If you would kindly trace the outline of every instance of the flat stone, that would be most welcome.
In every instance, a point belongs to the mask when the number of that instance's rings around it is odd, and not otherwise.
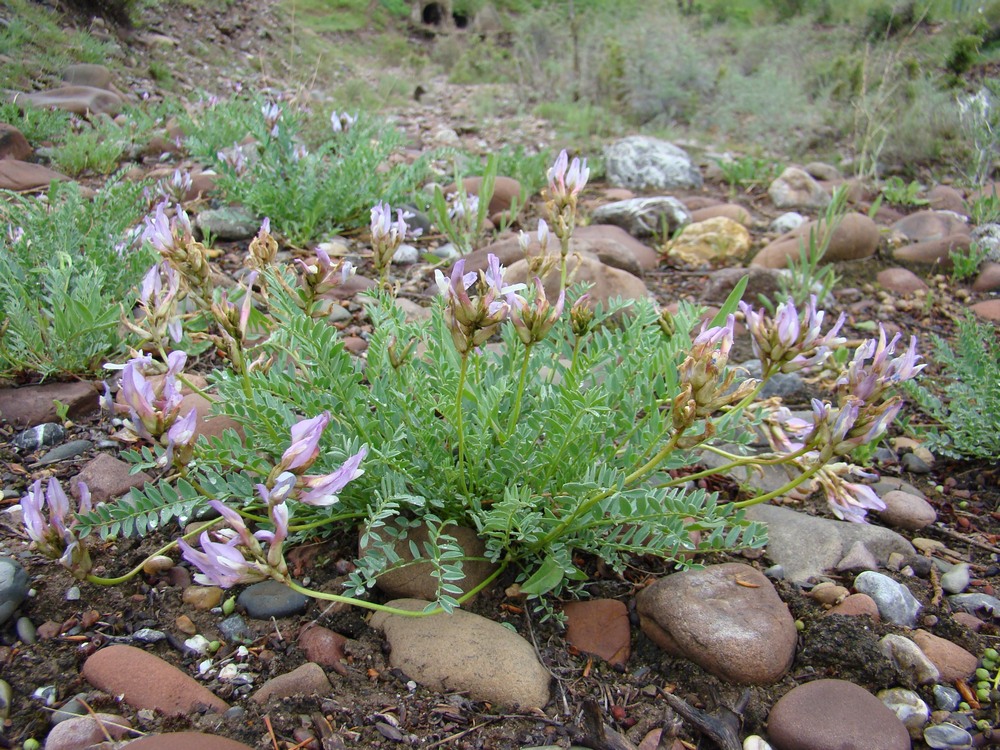
[[[640,592],[636,600],[642,629],[652,640],[671,654],[689,659],[720,678],[743,684],[770,684],[780,679],[792,664],[798,635],[791,614],[768,579],[754,568],[738,563],[728,563],[673,574],[661,579]]]
[[[231,429],[237,433],[241,440],[245,440],[245,433],[242,426],[233,418],[223,414],[216,415],[212,413],[212,403],[199,393],[189,393],[182,398],[179,409],[179,414],[184,417],[193,407],[196,411],[197,417],[195,430],[196,438],[203,435],[207,438],[222,437],[225,431]]]
[[[263,704],[272,698],[281,698],[299,695],[307,696],[311,695],[324,696],[331,692],[332,687],[323,669],[317,664],[311,662],[302,665],[291,672],[273,678],[264,683],[251,697],[252,702]]]
[[[152,477],[145,472],[130,473],[131,465],[108,454],[100,453],[82,467],[79,473],[70,483],[75,489],[81,482],[86,484],[91,493],[92,501],[97,503],[126,495],[132,487],[142,487],[147,481],[152,481]]]
[[[940,239],[959,234],[970,234],[970,228],[964,216],[949,211],[929,210],[921,210],[908,215],[893,224],[890,230],[896,235],[904,238],[912,243],[916,243]]]
[[[104,89],[109,89],[112,81],[112,73],[106,66],[98,64],[78,63],[67,66],[62,75],[63,81],[71,85],[87,86]]]
[[[965,215],[967,211],[965,200],[960,192],[954,188],[946,185],[936,185],[928,191],[927,196],[928,204],[929,208],[938,211],[948,211],[961,215]]]
[[[419,683],[439,692],[466,691],[471,699],[487,701],[505,706],[542,707],[549,701],[550,674],[538,660],[533,646],[518,634],[493,621],[462,610],[457,610],[450,615],[440,614],[427,617],[412,617],[376,611],[369,625],[384,632],[391,648],[389,659],[391,665]],[[405,599],[389,601],[388,606],[419,612],[429,604],[421,600]]]
[[[710,206],[691,211],[691,221],[694,223],[699,223],[709,219],[724,218],[731,220],[745,227],[749,227],[753,222],[753,218],[746,208],[737,204],[730,204],[724,203]]]
[[[112,645],[96,652],[85,661],[82,672],[84,678],[93,686],[112,696],[121,696],[126,703],[134,708],[159,710],[168,715],[188,714],[203,706],[220,713],[228,709],[229,705],[190,676],[151,653],[135,647],[124,645]]]
[[[768,737],[777,750],[910,750],[911,744],[907,729],[897,716],[877,698],[862,688],[847,681],[822,679],[800,685],[792,689],[775,704],[768,717]]]
[[[920,496],[913,493],[893,490],[880,495],[887,506],[884,511],[874,511],[884,522],[892,526],[906,530],[914,531],[924,528],[937,520],[936,512],[933,506]]]
[[[978,665],[977,657],[962,647],[950,641],[923,630],[916,630],[912,635],[913,640],[940,672],[940,681],[948,683],[953,683],[958,680],[964,680],[974,673]]]
[[[131,726],[127,719],[116,715],[104,713],[97,713],[92,715],[82,716],[61,721],[50,730],[45,742],[45,750],[79,750],[104,741],[108,735],[117,740],[131,733]]]
[[[911,294],[917,291],[926,291],[929,287],[920,277],[908,269],[897,267],[881,270],[876,277],[876,282],[886,290],[902,294]]]
[[[878,227],[873,220],[862,214],[852,212],[844,215],[840,221],[833,227],[828,246],[822,258],[823,262],[834,262],[865,259],[874,255],[878,248],[881,238]],[[827,233],[825,222],[819,221],[810,221],[779,237],[760,251],[751,262],[752,265],[770,268],[785,268],[791,260],[800,258],[801,247],[808,249],[810,232],[821,238]]]
[[[929,747],[938,750],[965,750],[973,746],[973,739],[969,732],[953,724],[943,723],[927,727],[923,733],[923,738]]]
[[[628,661],[631,650],[631,631],[627,606],[621,601],[610,599],[597,599],[569,602],[563,606],[563,611],[567,618],[566,641],[581,651],[599,656],[613,666],[624,666]]]
[[[921,685],[933,684],[940,679],[940,672],[914,641],[901,635],[890,634],[885,636],[880,640],[879,645],[881,652],[891,661],[898,671],[910,677]]]
[[[240,207],[231,206],[217,209],[207,209],[198,213],[195,224],[201,232],[222,240],[242,240],[249,239],[257,234],[260,226],[260,221],[255,215]]]
[[[15,126],[0,122],[0,160],[7,159],[12,159],[20,161],[25,161],[31,157],[33,150],[22,132]]]
[[[501,175],[496,177],[493,193],[489,202],[488,215],[491,217],[500,213],[509,211],[516,201],[523,209],[522,188],[521,183],[515,179]],[[462,179],[463,188],[467,195],[479,196],[483,177],[475,176]],[[442,191],[447,195],[456,191],[456,183],[451,183]]]
[[[0,189],[18,192],[26,192],[49,188],[52,182],[67,180],[66,176],[39,164],[7,158],[0,160]]]
[[[895,552],[910,557],[916,553],[910,542],[896,532],[880,527],[816,517],[787,508],[768,505],[757,505],[746,509],[747,518],[767,525],[768,535],[767,555],[773,562],[782,566],[787,580],[801,583],[813,578],[820,578],[837,565],[856,542],[862,542],[882,566],[886,563],[890,554]]]
[[[61,424],[52,422],[41,424],[19,433],[12,438],[11,443],[17,450],[24,452],[33,452],[40,449],[56,445],[64,439],[66,434],[65,430]]]
[[[118,94],[103,88],[79,85],[70,85],[52,89],[18,96],[18,102],[26,101],[38,107],[62,109],[79,115],[98,114],[118,115],[121,110],[124,102]]]
[[[893,251],[893,259],[899,262],[907,263],[936,265],[941,270],[950,271],[954,265],[950,257],[951,252],[963,253],[968,251],[971,245],[971,240],[967,234],[954,234],[942,238],[928,240],[902,246]]]
[[[606,178],[612,186],[644,190],[671,190],[680,188],[699,189],[703,186],[702,176],[687,152],[671,143],[651,137],[635,135],[621,139],[605,148],[604,155]]]
[[[1000,322],[1000,299],[990,299],[972,304],[969,309],[976,315],[983,319],[995,322]]]
[[[627,272],[604,264],[598,258],[588,254],[578,253],[571,253],[567,261],[567,285],[582,283],[589,284],[588,303],[595,305],[599,303],[607,307],[609,300],[618,297],[628,300],[644,299],[649,296],[649,292],[642,280]],[[508,267],[504,280],[508,283],[530,283],[534,278],[526,260],[519,260]],[[559,292],[560,275],[558,265],[547,273],[542,280],[548,300],[556,300]]]
[[[223,737],[196,732],[179,732],[156,735],[148,735],[140,739],[132,741],[125,746],[129,750],[254,750],[250,746]]]
[[[795,167],[788,167],[771,184],[768,189],[768,194],[775,206],[780,209],[803,208],[813,210],[822,210],[829,204],[831,197],[823,188],[810,174],[803,170]]]
[[[93,442],[88,440],[74,440],[60,445],[45,453],[39,456],[38,460],[31,464],[32,468],[51,464],[77,457],[90,450],[93,446]]]
[[[730,261],[741,261],[750,252],[751,238],[747,229],[741,224],[731,219],[720,216],[690,224],[684,227],[681,232],[668,246],[668,253],[678,257],[685,262],[697,266],[708,264],[720,264]]]
[[[7,622],[25,599],[29,590],[29,581],[27,573],[17,561],[9,557],[0,557],[0,626]]]
[[[74,381],[16,388],[0,388],[0,418],[19,429],[57,421],[58,417],[54,402],[57,400],[68,407],[67,417],[74,420],[97,412],[99,408],[99,394],[92,383],[81,381]]]
[[[1000,262],[987,262],[982,264],[979,269],[979,273],[972,285],[972,291],[979,293],[984,293],[994,291],[1000,289]]]
[[[277,618],[300,614],[308,607],[310,601],[309,597],[295,591],[278,581],[272,580],[267,580],[249,586],[241,592],[237,599],[237,605],[245,609],[250,618],[267,620],[273,617]]]

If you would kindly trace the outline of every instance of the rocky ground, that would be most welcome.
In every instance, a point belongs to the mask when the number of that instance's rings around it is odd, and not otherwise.
[[[592,576],[589,601],[557,603],[568,619],[564,629],[497,582],[459,617],[430,621],[408,620],[298,599],[265,585],[234,592],[192,585],[190,568],[174,559],[156,561],[136,580],[110,589],[77,582],[29,548],[20,523],[19,498],[35,478],[85,479],[98,500],[118,496],[143,477],[129,475],[90,383],[0,390],[0,473],[4,510],[0,517],[0,712],[4,717],[0,747],[28,747],[32,737],[52,750],[129,740],[129,747],[286,748],[394,747],[517,748],[578,744],[594,748],[738,748],[752,734],[780,749],[965,747],[997,744],[998,701],[976,701],[974,674],[985,651],[1000,642],[1000,601],[995,596],[1000,487],[996,465],[943,460],[928,453],[910,433],[897,433],[876,459],[886,510],[865,527],[836,521],[818,498],[754,508],[750,513],[769,526],[766,552],[701,559],[703,570],[675,574],[662,560],[639,559],[620,577],[592,559],[578,561]],[[606,177],[584,192],[585,226],[575,240],[582,268],[604,295],[652,293],[663,307],[683,300],[717,304],[748,267],[754,292],[774,292],[775,275],[840,183],[849,187],[849,214],[834,233],[828,255],[842,277],[827,308],[847,313],[849,338],[865,338],[874,320],[907,334],[951,336],[956,318],[969,308],[985,319],[1000,320],[1000,263],[988,263],[968,286],[948,279],[948,250],[966,247],[977,230],[965,217],[967,196],[946,185],[933,187],[922,210],[888,206],[870,212],[875,193],[822,163],[788,171],[772,185],[733,195],[710,160],[649,151],[664,145],[625,140],[605,154]],[[219,54],[208,80],[273,88],[287,81],[288,69],[251,72],[246,63],[261,45],[280,36],[283,21],[266,5],[252,15],[236,6],[223,13],[180,11],[118,38],[126,75],[91,69],[72,71],[71,81],[90,90],[71,94],[47,81],[20,95],[111,112],[120,98],[184,96],[185,87],[206,87],[206,71],[182,63],[207,47]],[[562,147],[546,124],[521,116],[510,92],[491,87],[491,116],[478,115],[469,89],[429,77],[419,82],[425,93],[392,112],[414,151],[452,145],[479,154],[507,144]],[[354,538],[306,544],[292,561],[295,574],[336,590],[355,554]],[[154,534],[99,544],[92,554],[106,576],[137,566],[166,538]],[[0,162],[4,186],[28,192],[52,178],[32,146]],[[370,328],[359,302],[343,299],[335,323],[360,357]],[[432,269],[420,262],[395,266],[413,315],[419,315]],[[144,73],[149,55],[170,60],[178,90],[165,94]],[[244,237],[220,244],[219,270],[234,271],[258,220],[253,217]],[[794,377],[781,385],[786,404],[804,406],[817,385]],[[667,164],[660,186],[635,182],[634,171]],[[501,237],[492,247],[514,271],[517,244]],[[131,168],[144,176],[163,165],[140,153]],[[537,195],[522,212],[520,224],[531,229],[540,210]],[[736,477],[712,486],[729,498],[742,492]],[[404,587],[376,593],[381,602],[416,595]],[[56,418],[52,398],[70,406],[67,423]],[[429,232],[419,249],[437,250],[444,240]],[[755,488],[775,486],[767,474],[744,479]],[[324,102],[324,82],[313,82],[309,97]],[[345,250],[363,256],[364,242],[346,239]],[[665,235],[687,227],[663,253]],[[100,728],[90,713],[114,715]],[[96,22],[92,33],[117,34]]]

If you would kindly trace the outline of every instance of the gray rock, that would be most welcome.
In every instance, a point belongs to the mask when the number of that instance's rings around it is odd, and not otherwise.
[[[29,589],[27,573],[18,562],[8,557],[0,557],[0,626],[7,622],[26,597]]]
[[[261,223],[258,218],[242,207],[232,206],[215,209],[207,209],[199,213],[196,220],[196,225],[203,235],[210,235],[215,238],[223,240],[242,240],[252,238],[257,232]]]
[[[775,206],[780,209],[789,209],[800,208],[816,210],[823,210],[830,202],[830,195],[806,171],[793,167],[789,167],[769,185],[768,193]]]
[[[940,673],[936,666],[931,662],[916,643],[908,638],[894,634],[890,634],[883,637],[879,643],[880,649],[885,656],[890,660],[898,671],[913,678],[917,683],[922,685],[935,683],[940,679]]]
[[[922,607],[906,586],[883,574],[871,571],[866,571],[857,576],[854,583],[854,587],[858,592],[868,594],[876,603],[882,618],[894,624],[911,628],[915,626],[917,617]]]
[[[518,634],[493,621],[458,609],[450,615],[440,614],[428,617],[412,617],[376,611],[369,625],[384,632],[391,648],[389,659],[391,665],[421,684],[441,692],[465,691],[471,699],[489,701],[505,706],[542,707],[549,701],[550,674],[538,660],[533,646]],[[424,600],[404,599],[389,601],[387,606],[420,612],[429,604]]]
[[[392,263],[399,265],[412,265],[419,261],[420,256],[420,252],[415,246],[408,244],[401,244],[393,255]]]
[[[45,447],[56,445],[65,438],[65,429],[58,423],[45,423],[23,431],[14,436],[11,442],[15,448],[21,451],[30,452]]]
[[[971,238],[987,251],[987,260],[995,262],[1000,262],[1000,224],[992,223],[979,225],[971,231]]]
[[[877,696],[884,704],[894,712],[907,729],[911,737],[917,739],[921,737],[923,729],[929,719],[930,711],[927,705],[918,694],[911,690],[899,688],[891,688],[879,692]]]
[[[901,459],[901,465],[905,470],[915,474],[927,474],[932,470],[929,464],[914,453],[904,453]]]
[[[959,594],[947,597],[949,601],[954,608],[960,611],[979,616],[984,612],[995,618],[1000,616],[1000,600],[995,597],[980,593],[971,593],[969,594]]]
[[[784,569],[786,579],[799,583],[823,576],[837,565],[856,542],[861,541],[883,566],[892,552],[897,552],[905,556],[915,555],[915,550],[907,540],[892,530],[865,524],[856,524],[811,516],[788,508],[758,504],[747,509],[746,518],[768,525],[768,540],[767,555],[773,563],[781,565]]]
[[[20,617],[16,622],[15,628],[18,638],[25,644],[31,645],[37,643],[37,635],[35,626],[28,617]]]
[[[268,580],[248,586],[237,598],[237,604],[246,610],[248,616],[255,619],[267,620],[273,617],[279,618],[299,614],[305,611],[309,603],[308,597],[293,590],[280,582],[272,580]]]
[[[0,680],[0,723],[4,722],[9,716],[13,693],[11,686],[5,680]]]
[[[436,247],[431,251],[433,255],[447,262],[451,262],[456,260],[461,257],[461,253],[455,245],[449,242]]]
[[[669,238],[675,231],[691,222],[691,215],[682,202],[673,197],[660,196],[656,197],[636,198],[605,204],[596,209],[593,214],[593,221],[597,224],[610,224],[622,227],[636,238]]]
[[[242,616],[237,613],[226,618],[219,622],[217,627],[219,632],[223,639],[230,643],[249,643],[255,640],[256,634],[251,630]]]
[[[759,398],[764,399],[778,396],[785,398],[804,392],[805,384],[801,376],[797,373],[777,373],[770,378],[762,390]],[[761,360],[751,359],[739,365],[748,371],[750,377],[759,379],[762,374]]]
[[[951,712],[957,710],[962,698],[958,690],[950,686],[939,684],[935,684],[932,690],[932,693],[935,701],[935,705],[937,709]]]
[[[796,212],[792,211],[782,214],[773,220],[769,227],[769,231],[773,232],[780,235],[791,231],[797,228],[807,220],[805,216]]]
[[[79,587],[75,585],[67,589],[65,596],[66,601],[79,601],[81,597],[81,591]]]
[[[850,548],[843,558],[837,564],[835,569],[839,572],[855,571],[864,570],[877,570],[879,566],[878,561],[868,548],[861,542],[857,541]]]
[[[953,566],[945,573],[941,577],[940,583],[943,590],[949,594],[961,594],[969,585],[971,577],[970,574],[970,566],[966,563],[960,563]]]
[[[886,505],[885,510],[875,512],[885,523],[898,528],[913,531],[921,529],[936,521],[936,512],[931,504],[917,493],[897,490],[879,493]]]
[[[79,693],[64,704],[57,710],[52,712],[50,716],[50,723],[54,725],[70,719],[76,718],[87,714],[88,710],[86,703],[88,697],[88,693]]]
[[[972,747],[972,736],[966,731],[955,725],[946,723],[927,727],[923,733],[924,740],[928,746],[937,750],[959,750]]]
[[[629,136],[612,144],[604,150],[606,178],[613,186],[637,189],[655,189],[666,190],[682,188],[701,189],[703,182],[701,174],[684,150],[668,142],[645,136]]]
[[[52,450],[47,452],[38,459],[32,466],[42,466],[77,457],[93,447],[93,443],[88,440],[74,440],[58,446]]]

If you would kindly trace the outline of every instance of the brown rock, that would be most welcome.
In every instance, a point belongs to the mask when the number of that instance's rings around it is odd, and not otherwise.
[[[955,612],[952,616],[955,621],[974,632],[978,632],[985,624],[985,622],[974,615],[963,612]]]
[[[92,87],[104,89],[110,89],[112,80],[112,73],[106,66],[97,64],[78,63],[70,65],[65,69],[62,78],[66,84]]]
[[[891,228],[894,235],[900,236],[913,243],[937,240],[957,234],[970,234],[970,228],[967,222],[961,217],[947,211],[923,210],[908,215],[896,222]]]
[[[24,161],[28,159],[34,151],[21,131],[12,125],[0,123],[0,160],[9,159]]]
[[[197,633],[198,631],[197,625],[186,615],[180,615],[175,620],[175,627],[181,632],[189,636]]]
[[[214,586],[201,586],[193,585],[184,590],[182,596],[182,602],[199,610],[209,610],[219,605],[222,599],[223,591],[220,587]]]
[[[38,164],[8,158],[0,160],[0,189],[18,192],[32,191],[48,188],[52,182],[67,180],[67,177],[46,167]]]
[[[990,299],[971,305],[970,309],[978,316],[987,320],[995,322],[1000,322],[1000,299]]]
[[[110,735],[114,739],[120,739],[131,732],[131,726],[127,719],[116,715],[104,713],[97,713],[65,720],[55,725],[48,734],[45,744],[46,750],[79,750],[103,741]]]
[[[214,192],[219,177],[217,174],[205,172],[199,172],[192,175],[192,181],[191,185],[183,199],[185,202],[198,200],[205,197]]]
[[[54,402],[56,400],[68,406],[67,418],[75,419],[95,413],[99,407],[99,395],[93,383],[81,381],[62,383],[55,383],[17,388],[0,388],[0,420],[20,429],[59,420]]]
[[[723,217],[718,217],[685,226],[681,232],[668,246],[668,254],[677,256],[687,263],[698,266],[706,264],[734,260],[742,260],[749,251],[751,239],[748,230],[741,224],[731,219]]]
[[[927,194],[927,198],[929,202],[929,208],[936,210],[952,211],[959,214],[966,215],[968,210],[963,197],[959,191],[949,186],[943,185],[936,185]]]
[[[716,303],[720,304],[726,300],[728,296],[743,277],[749,276],[749,280],[742,299],[756,305],[760,295],[772,300],[777,298],[780,289],[779,284],[780,273],[775,269],[765,268],[758,266],[752,266],[741,268],[726,268],[713,271],[708,278],[702,298],[703,302]]]
[[[27,101],[38,107],[50,107],[65,110],[79,115],[102,114],[116,115],[122,110],[123,100],[119,95],[106,89],[89,86],[83,86],[71,85],[49,90],[26,94],[18,98],[18,102]]]
[[[497,176],[494,186],[494,191],[489,204],[489,216],[510,210],[513,204],[517,202],[519,207],[523,207],[521,196],[522,187],[518,181],[512,178],[501,176]],[[466,194],[478,196],[482,185],[482,176],[464,178],[462,182]],[[456,191],[456,183],[451,183],[442,191],[447,195]]]
[[[897,248],[893,254],[893,258],[899,262],[925,264],[935,264],[941,269],[947,271],[951,269],[953,264],[949,254],[953,252],[967,252],[972,244],[968,234],[954,234],[943,238],[926,240]]]
[[[204,435],[209,438],[217,437],[221,438],[226,429],[232,429],[236,431],[241,440],[245,440],[245,433],[242,426],[231,417],[224,415],[213,415],[211,409],[212,404],[208,399],[197,393],[191,393],[184,396],[180,404],[179,414],[184,417],[193,407],[196,411],[197,416],[196,431],[196,437]]]
[[[698,223],[715,218],[726,218],[736,222],[746,227],[752,223],[752,218],[749,212],[742,206],[735,204],[718,204],[700,209],[691,212],[692,222]]]
[[[669,653],[689,659],[720,678],[741,684],[770,684],[781,678],[791,665],[795,652],[797,633],[792,616],[768,579],[756,569],[740,563],[728,563],[669,575],[641,591],[636,600],[642,629],[654,642]]]
[[[302,665],[291,672],[278,676],[267,681],[252,695],[251,700],[262,705],[272,698],[280,698],[301,695],[312,695],[325,696],[331,692],[332,687],[323,669],[317,664],[311,662]]]
[[[880,615],[875,601],[869,596],[865,594],[851,594],[838,604],[831,608],[824,616],[834,615],[855,616],[870,616],[874,622],[880,622]]]
[[[610,598],[570,602],[564,605],[563,610],[567,618],[566,641],[581,651],[599,656],[613,666],[624,666],[629,659],[631,644],[631,632],[627,606],[622,602]]]
[[[590,284],[588,302],[593,305],[600,303],[607,307],[609,300],[618,297],[625,299],[643,299],[649,296],[648,290],[641,279],[625,271],[604,264],[594,256],[572,252],[567,261],[567,285],[582,283]],[[506,278],[510,283],[528,283],[532,278],[526,261],[520,260],[508,267]],[[542,279],[547,297],[551,300],[558,298],[559,284],[559,270],[558,265]]]
[[[809,175],[818,180],[835,182],[841,180],[842,176],[840,172],[835,166],[822,162],[811,162],[806,164],[803,168]]]
[[[845,214],[841,220],[833,229],[827,250],[823,257],[823,262],[832,262],[863,259],[872,256],[877,250],[881,237],[877,225],[868,216],[854,212]],[[781,268],[786,267],[790,259],[799,257],[800,247],[808,247],[810,233],[816,234],[818,242],[823,238],[825,231],[825,223],[821,221],[810,221],[781,236],[761,250],[750,265],[772,268]]]
[[[908,731],[896,714],[877,698],[858,686],[843,680],[822,679],[797,686],[780,699],[773,707],[768,718],[768,737],[777,750],[910,750],[911,745]]]
[[[82,674],[91,685],[113,696],[122,696],[124,701],[133,708],[159,710],[168,715],[189,714],[201,706],[208,706],[212,711],[223,712],[229,708],[228,704],[191,677],[154,655],[135,647],[124,645],[112,645],[98,651],[89,657],[84,664]]]
[[[347,642],[346,638],[340,634],[319,625],[305,628],[298,638],[298,645],[309,661],[315,663],[324,668],[332,668],[339,671],[343,669],[342,661],[345,657],[344,646]]]
[[[196,732],[179,732],[156,735],[149,735],[129,743],[125,747],[129,750],[253,750],[249,746],[223,737]]]
[[[885,510],[876,512],[880,519],[889,525],[906,530],[915,531],[923,528],[935,522],[937,518],[935,508],[923,498],[913,493],[893,490],[882,494],[882,498],[886,506]]]
[[[605,201],[610,202],[629,200],[635,197],[635,193],[632,191],[625,188],[609,187],[604,192],[604,197]]]
[[[86,484],[91,493],[93,503],[103,502],[125,495],[132,487],[140,487],[153,478],[145,472],[130,474],[131,465],[108,454],[100,453],[85,465],[71,483],[74,488],[81,482]]]
[[[680,199],[686,208],[691,212],[699,210],[713,206],[720,205],[722,201],[713,197],[696,195],[696,196],[681,197]]]
[[[926,291],[929,286],[912,271],[899,267],[893,267],[882,270],[877,274],[876,281],[886,290],[902,294],[909,294],[919,290]]]
[[[920,648],[931,662],[939,669],[941,682],[950,683],[968,678],[976,669],[978,665],[977,657],[965,649],[950,641],[932,634],[926,631],[918,629],[912,635],[912,639]]]
[[[985,262],[980,267],[978,276],[972,286],[972,291],[982,293],[1000,290],[1000,263],[994,262]]]

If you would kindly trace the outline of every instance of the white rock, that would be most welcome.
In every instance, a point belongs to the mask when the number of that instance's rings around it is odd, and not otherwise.
[[[879,645],[883,654],[901,671],[912,674],[919,684],[932,684],[938,681],[940,674],[938,669],[926,656],[916,643],[906,637],[890,634],[883,637]]]

